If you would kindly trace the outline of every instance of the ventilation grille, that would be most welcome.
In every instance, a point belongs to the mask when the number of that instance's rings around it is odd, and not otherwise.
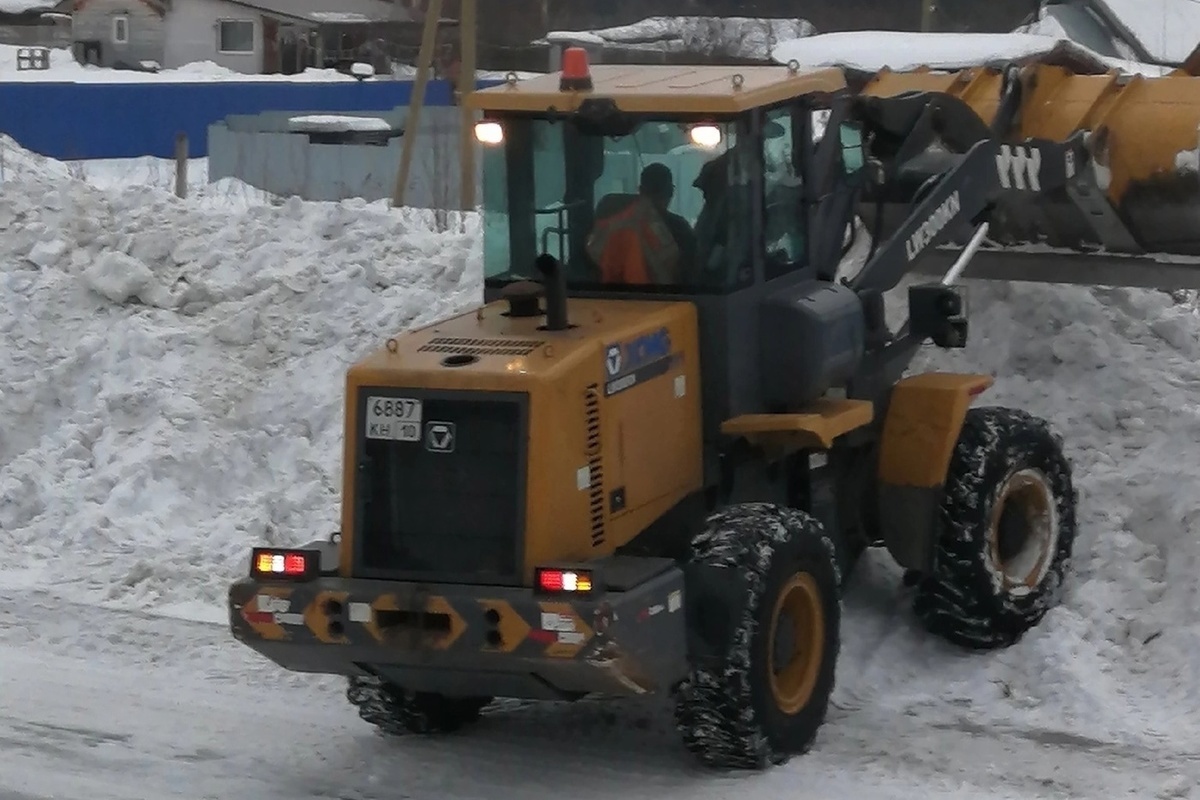
[[[604,476],[603,472],[600,405],[600,395],[598,383],[589,386],[585,394],[585,412],[587,428],[586,450],[590,477],[589,494],[592,546],[601,547],[605,541]]]
[[[543,344],[542,341],[498,339],[482,339],[447,337],[435,337],[426,344],[419,348],[419,352],[428,352],[482,356],[490,355],[499,356],[527,356]]]

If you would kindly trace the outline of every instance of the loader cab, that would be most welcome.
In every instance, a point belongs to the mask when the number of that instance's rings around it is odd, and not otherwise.
[[[555,257],[565,278],[566,297],[690,302],[699,316],[706,440],[716,440],[721,421],[736,415],[775,410],[764,397],[759,320],[764,299],[805,281],[833,280],[854,214],[855,182],[862,171],[860,142],[849,120],[849,97],[841,70],[800,71],[797,67],[596,66],[583,75],[563,72],[485,89],[469,95],[468,105],[481,113],[475,134],[482,148],[482,231],[486,302],[498,301],[511,283],[542,280],[534,264],[545,253]],[[646,232],[654,247],[633,240],[631,229]]]
[[[822,200],[811,192],[810,176],[823,177],[815,162],[831,110],[800,98],[765,108],[755,108],[739,115],[627,113],[602,98],[572,114],[492,114],[477,124],[476,134],[483,147],[483,261],[488,300],[495,299],[507,283],[539,278],[533,266],[539,255],[550,254],[563,266],[569,295],[693,299],[728,296],[762,283],[810,274],[830,260],[812,216]]]

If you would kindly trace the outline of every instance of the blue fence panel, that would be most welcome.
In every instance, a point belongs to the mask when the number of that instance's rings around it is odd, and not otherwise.
[[[176,132],[187,132],[190,157],[206,156],[208,126],[232,114],[256,114],[266,111],[329,112],[386,111],[409,103],[414,82],[385,80],[320,82],[247,80],[186,83],[56,83],[44,82],[0,83],[0,131],[13,137],[24,148],[60,160],[149,156],[173,157]],[[425,102],[434,107],[451,105],[451,85],[445,81],[430,81]],[[492,86],[500,81],[482,81],[479,86]]]

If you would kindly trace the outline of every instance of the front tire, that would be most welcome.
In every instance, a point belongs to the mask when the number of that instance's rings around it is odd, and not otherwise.
[[[1076,535],[1076,497],[1070,463],[1063,452],[1062,441],[1045,421],[1022,411],[1003,408],[978,408],[969,410],[951,461],[941,508],[941,526],[932,573],[921,580],[914,601],[914,612],[928,629],[954,643],[972,649],[991,649],[1013,645],[1057,603]]]
[[[695,664],[676,695],[676,723],[686,748],[708,767],[762,769],[809,750],[824,720],[833,688],[840,641],[840,613],[838,548],[816,519],[803,512],[764,504],[744,504],[729,508],[710,517],[705,530],[692,542],[692,560],[703,566],[728,569],[744,581],[745,592],[731,613],[732,631],[715,663]]]

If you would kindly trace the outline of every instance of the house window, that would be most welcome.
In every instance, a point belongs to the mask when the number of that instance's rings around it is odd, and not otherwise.
[[[223,53],[254,53],[254,23],[250,20],[223,20],[218,23],[218,52]]]
[[[112,17],[112,41],[117,44],[126,44],[129,40],[128,17],[124,15]]]

